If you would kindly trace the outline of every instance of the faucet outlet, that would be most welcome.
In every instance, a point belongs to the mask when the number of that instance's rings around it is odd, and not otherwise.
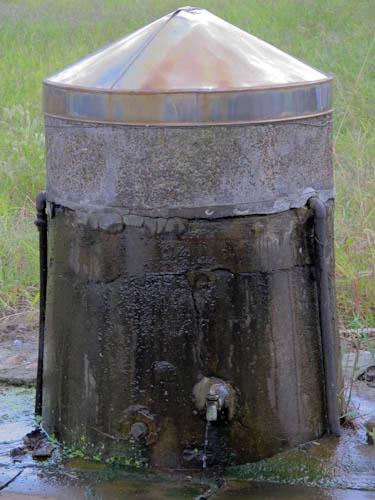
[[[204,377],[201,381],[194,386],[193,393],[196,407],[201,414],[204,414],[207,422],[217,421],[221,412],[225,412],[228,420],[232,420],[235,409],[235,391],[228,383],[213,377],[212,378]]]
[[[215,394],[216,395],[208,395],[206,401],[206,419],[208,422],[215,421],[217,420],[219,408],[219,396]]]

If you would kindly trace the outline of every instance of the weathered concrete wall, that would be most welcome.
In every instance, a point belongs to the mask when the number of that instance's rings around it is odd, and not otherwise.
[[[123,213],[168,217],[207,217],[212,218],[238,215],[274,213],[305,205],[307,200],[316,192],[323,201],[334,198],[332,169],[331,114],[294,121],[252,125],[201,127],[149,127],[117,126],[83,123],[46,117],[47,183],[47,198],[66,207],[75,208],[89,205],[121,208]]]
[[[82,439],[107,456],[115,453],[169,467],[201,465],[206,421],[196,412],[192,397],[193,387],[204,376],[214,376],[229,382],[237,393],[237,405],[233,421],[212,423],[209,435],[208,464],[244,463],[272,455],[282,449],[319,437],[326,429],[320,336],[313,257],[312,213],[304,207],[268,216],[231,217],[213,220],[158,219],[119,215],[116,211],[85,212],[56,207],[49,224],[49,265],[43,419],[47,428],[70,445],[80,446]],[[138,422],[148,425],[148,435],[139,441],[130,438],[131,425]],[[333,277],[332,231],[329,236],[328,259]],[[330,205],[329,218],[331,230],[333,217]],[[67,171],[60,175],[67,180]]]
[[[43,415],[47,427],[72,446],[93,443],[92,450],[107,456],[115,454],[167,467],[201,465],[206,421],[197,413],[193,399],[193,386],[205,377],[216,377],[230,384],[236,391],[234,419],[210,425],[208,464],[241,463],[269,456],[280,450],[322,435],[326,425],[322,360],[313,253],[312,214],[303,206],[315,192],[324,202],[334,197],[331,158],[331,114],[302,120],[254,125],[203,127],[143,127],[91,124],[46,117],[47,197],[50,203],[46,365]],[[332,205],[329,201],[330,234],[327,247],[331,281],[331,295],[334,304]],[[136,439],[147,428],[147,435]]]

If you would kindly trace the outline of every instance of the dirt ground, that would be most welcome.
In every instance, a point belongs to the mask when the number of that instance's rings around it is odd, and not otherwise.
[[[38,318],[36,312],[15,312],[17,313],[0,314],[0,383],[6,383],[14,385],[22,385],[31,386],[35,384],[37,365],[38,341]]]

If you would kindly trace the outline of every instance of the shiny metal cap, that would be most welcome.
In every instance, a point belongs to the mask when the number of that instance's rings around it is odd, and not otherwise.
[[[288,120],[323,114],[332,110],[332,77],[236,27],[205,10],[197,7],[183,7],[114,42],[47,78],[43,81],[45,114],[66,119],[104,123],[172,126],[230,124]]]

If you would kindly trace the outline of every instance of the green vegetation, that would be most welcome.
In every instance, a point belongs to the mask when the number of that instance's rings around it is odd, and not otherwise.
[[[111,444],[110,451],[108,447],[102,442],[98,444],[91,443],[84,434],[73,444],[68,445],[65,441],[59,442],[54,433],[48,436],[51,445],[55,448],[59,450],[59,455],[61,459],[73,467],[83,469],[104,469],[107,464],[108,467],[133,470],[140,469],[144,470],[149,467],[149,461],[143,457],[138,443],[131,437],[127,438],[121,437]]]
[[[280,483],[334,486],[333,476],[327,469],[327,462],[322,458],[310,455],[304,448],[297,448],[289,452],[278,454],[270,458],[256,462],[239,466],[229,467],[225,472],[225,476],[234,479],[255,479],[258,481],[271,481]]]
[[[52,0],[3,0],[0,4],[0,219],[0,310],[31,305],[37,295],[38,277],[37,232],[33,224],[35,194],[45,186],[44,167],[43,120],[41,110],[42,78],[121,36],[180,6],[178,0],[89,0],[56,2]],[[373,177],[375,156],[375,78],[375,44],[373,22],[375,10],[373,0],[200,0],[199,4],[240,27],[335,76],[335,99],[334,152],[337,191],[336,220],[338,299],[342,322],[359,315],[369,326],[374,325],[375,303],[374,257],[375,185]]]

